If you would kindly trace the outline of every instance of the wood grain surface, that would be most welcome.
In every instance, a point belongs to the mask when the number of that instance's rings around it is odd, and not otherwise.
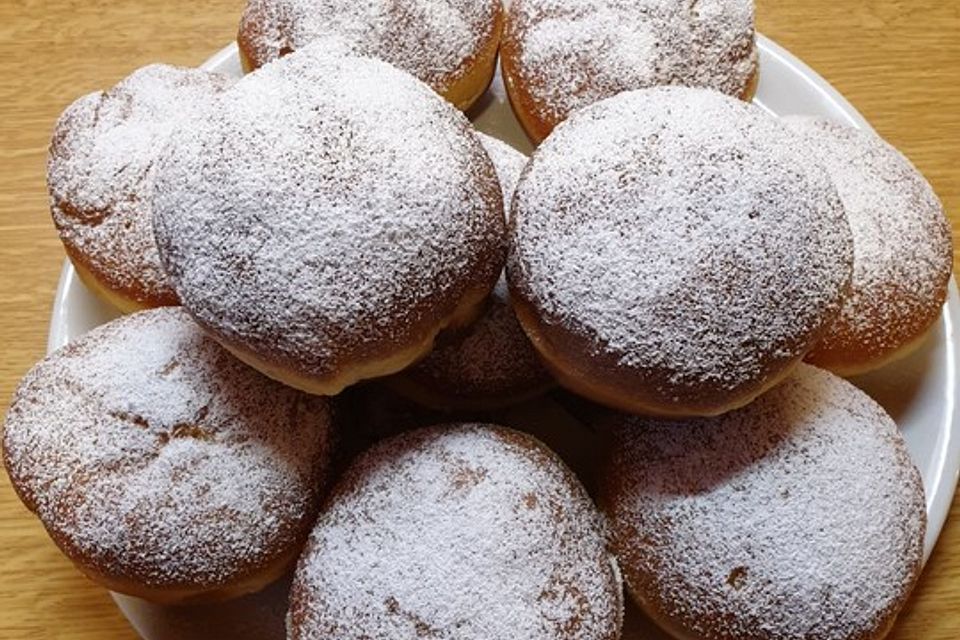
[[[0,348],[0,402],[4,408],[19,378],[43,355],[49,314],[63,254],[49,217],[44,179],[45,152],[52,124],[63,108],[83,93],[110,86],[135,68],[156,61],[196,66],[233,38],[243,0],[1,0],[0,5]],[[758,0],[758,28],[808,63],[840,90],[887,139],[904,151],[930,179],[949,212],[956,237],[960,218],[960,3],[953,0]],[[136,637],[104,591],[81,576],[47,538],[40,524],[22,508],[3,473],[0,477],[0,639],[132,639]],[[918,587],[891,637],[897,640],[955,640],[960,637],[960,505],[955,500],[950,519]]]

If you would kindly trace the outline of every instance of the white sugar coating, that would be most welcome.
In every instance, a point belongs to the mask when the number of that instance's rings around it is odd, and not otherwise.
[[[206,120],[174,137],[158,163],[153,218],[163,264],[186,309],[215,335],[273,363],[291,366],[304,376],[329,376],[354,362],[380,358],[429,338],[439,319],[449,316],[467,293],[491,288],[502,266],[505,231],[497,175],[463,115],[419,81],[385,63],[369,59],[327,56],[317,43],[268,65],[236,83]]]
[[[327,48],[384,60],[412,74],[442,93],[459,80],[481,48],[492,39],[500,4],[498,0],[375,0],[360,2],[353,0],[249,0],[240,24],[240,40],[248,54],[259,64],[273,60],[288,52],[297,50],[314,41],[322,40]]]
[[[920,572],[925,528],[923,484],[895,423],[874,400],[847,382],[822,370],[803,364],[792,377],[745,408],[714,418],[669,423],[624,416],[617,418],[601,489],[601,502],[611,521],[618,555],[631,591],[651,609],[697,637],[778,640],[833,640],[880,637],[904,601]]]
[[[942,204],[925,178],[903,154],[874,134],[810,117],[793,116],[783,119],[811,145],[810,160],[823,164],[834,180],[853,233],[854,268],[851,294],[844,303],[838,325],[849,335],[842,339],[830,333],[821,348],[828,350],[839,340],[851,340],[877,356],[888,353],[921,334],[938,316],[945,297],[953,260],[951,232]]]
[[[326,401],[283,387],[240,363],[200,330],[181,309],[169,307],[123,317],[93,331],[41,361],[21,382],[6,419],[3,441],[5,462],[16,490],[71,559],[104,575],[158,587],[213,588],[250,575],[294,551],[306,536],[319,507],[329,451],[330,412]]]
[[[613,640],[618,637],[623,613],[620,575],[607,549],[602,520],[580,483],[555,455],[532,437],[492,425],[448,425],[412,432],[381,443],[358,458],[341,479],[324,508],[298,566],[291,597],[289,635],[292,640],[329,638],[398,640],[419,637],[458,640],[502,639],[531,640]]]
[[[62,114],[55,127],[48,162],[48,180],[53,218],[62,239],[73,257],[79,255],[81,262],[110,288],[142,302],[174,303],[176,299],[161,269],[151,226],[150,192],[154,163],[160,150],[174,129],[206,108],[231,81],[225,76],[201,70],[154,64],[137,70],[108,91],[89,94],[77,100]]]
[[[481,132],[475,132],[478,138],[493,164],[500,184],[504,203],[504,213],[508,215],[513,195],[521,174],[528,161],[528,157],[507,143],[494,137]]]
[[[573,110],[624,91],[666,84],[710,88],[735,96],[743,94],[756,69],[757,57],[754,45],[754,0],[632,0],[514,0],[509,12],[504,38],[508,51],[516,50],[518,77],[538,107],[553,121],[561,120]]]
[[[501,277],[490,296],[487,309],[464,334],[445,344],[439,345],[425,358],[413,368],[407,371],[406,375],[444,393],[466,396],[494,396],[523,393],[549,384],[551,377],[546,371],[516,318],[509,301],[509,294],[505,278]],[[500,140],[478,132],[478,137],[493,162],[504,196],[504,209],[508,211],[516,184],[527,161],[526,156]]]
[[[525,171],[514,197],[508,276],[512,292],[532,304],[544,325],[559,327],[587,342],[590,356],[656,379],[659,395],[669,401],[691,388],[704,385],[734,392],[766,378],[803,355],[836,314],[850,277],[852,254],[850,232],[829,176],[805,160],[791,131],[755,106],[708,90],[664,87],[621,94],[576,112],[541,145]]]

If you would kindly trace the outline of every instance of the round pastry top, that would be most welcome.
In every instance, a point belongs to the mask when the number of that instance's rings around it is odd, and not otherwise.
[[[511,293],[534,307],[547,331],[554,327],[588,359],[598,362],[598,374],[630,371],[655,388],[661,402],[682,401],[690,388],[731,393],[768,377],[806,353],[836,315],[850,279],[852,256],[850,232],[830,176],[805,160],[793,132],[756,107],[705,89],[659,88],[625,93],[582,109],[558,127],[534,155],[518,185],[513,203],[508,271]]]
[[[791,116],[783,120],[812,146],[811,159],[822,164],[831,175],[841,199],[853,234],[854,264],[851,291],[842,308],[838,322],[818,347],[818,351],[845,350],[852,347],[879,358],[922,334],[939,315],[945,298],[953,263],[951,230],[941,202],[926,179],[904,155],[877,135],[816,118]]]
[[[291,638],[394,638],[427,637],[468,639],[499,638],[612,640],[618,637],[623,612],[619,575],[606,547],[603,523],[582,486],[552,452],[530,436],[491,425],[445,425],[403,434],[373,447],[352,464],[331,495],[300,561],[291,596]]]
[[[242,364],[201,331],[182,309],[169,307],[126,316],[94,330],[44,359],[21,382],[7,416],[3,437],[4,461],[17,492],[68,556],[103,575],[157,587],[214,588],[256,573],[306,536],[318,507],[329,454],[330,412],[326,401],[282,386]]]
[[[237,82],[205,120],[175,136],[158,162],[154,222],[162,261],[184,305],[203,326],[228,343],[241,345],[271,363],[289,365],[309,376],[331,375],[353,362],[377,358],[412,341],[426,341],[438,318],[449,317],[465,295],[491,289],[502,266],[504,225],[501,199],[495,171],[464,116],[422,83],[380,60],[327,56],[316,44],[274,62]]]
[[[713,89],[734,96],[744,95],[757,68],[757,56],[754,41],[754,0],[702,0],[690,3],[673,0],[514,0],[509,8],[502,48],[508,67],[529,96],[530,105],[542,121],[557,123],[576,109],[622,92],[662,85],[680,85]]]
[[[603,427],[610,432],[609,458],[602,471],[600,497],[614,532],[615,545],[627,582],[653,615],[681,621],[686,634],[706,638],[751,637],[770,639],[796,638],[799,629],[808,638],[875,638],[888,626],[920,573],[926,517],[922,482],[895,423],[872,398],[839,377],[808,365],[801,365],[795,374],[748,406],[712,419],[658,421],[623,415],[610,418]]]

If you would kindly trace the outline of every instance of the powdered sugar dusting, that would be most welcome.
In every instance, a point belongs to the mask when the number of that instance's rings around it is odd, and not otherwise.
[[[894,422],[864,393],[830,373],[803,365],[793,377],[749,406],[716,419],[660,422],[625,416],[618,418],[601,496],[610,517],[622,567],[632,590],[650,607],[699,637],[754,637],[786,639],[878,637],[896,615],[920,572],[925,524],[923,485]]]
[[[905,156],[873,133],[861,131],[816,118],[789,117],[784,120],[812,146],[810,157],[825,166],[835,183],[853,233],[854,269],[851,294],[845,301],[837,327],[846,335],[828,334],[820,348],[826,352],[850,342],[880,358],[923,333],[938,316],[945,298],[953,260],[951,232],[941,203],[926,180]]]
[[[55,127],[48,164],[48,183],[53,217],[61,238],[73,256],[79,255],[83,263],[109,287],[125,296],[146,304],[176,304],[176,298],[161,269],[153,236],[149,198],[155,158],[174,129],[207,107],[231,81],[225,76],[204,71],[154,64],[138,70],[107,92],[97,92],[80,98],[65,111]]]
[[[313,45],[269,65],[239,81],[206,120],[174,137],[158,164],[155,197],[155,229],[164,266],[185,306],[205,327],[267,359],[292,365],[305,375],[325,376],[358,359],[381,358],[411,341],[427,339],[426,328],[451,313],[467,290],[491,287],[502,265],[504,222],[495,172],[463,115],[421,83],[385,63],[369,59],[325,57],[323,47]]]
[[[509,213],[510,206],[516,186],[522,171],[528,160],[527,156],[505,142],[481,132],[475,133],[492,162],[496,172],[503,196],[505,214]]]
[[[512,291],[534,305],[545,324],[561,326],[590,342],[595,352],[637,372],[650,372],[664,398],[681,397],[689,386],[705,383],[733,391],[753,383],[804,354],[837,312],[851,273],[851,236],[830,178],[804,160],[790,131],[754,106],[701,89],[659,88],[622,94],[577,112],[555,130],[534,155],[519,185],[513,202],[512,245],[507,269]]]
[[[364,2],[353,0],[249,0],[240,28],[240,39],[248,53],[259,64],[271,61],[290,51],[297,50],[314,41],[324,41],[326,47],[384,60],[414,75],[442,93],[462,77],[468,63],[492,37],[499,5],[497,0],[376,0]]]
[[[505,278],[501,277],[489,298],[487,310],[465,333],[444,344],[440,344],[423,360],[414,367],[406,371],[404,375],[426,386],[454,396],[494,398],[527,393],[549,384],[551,378],[541,364],[536,352],[518,322],[510,304]],[[499,140],[478,132],[478,137],[492,160],[504,195],[505,210],[508,210],[516,184],[527,160],[526,156]]]
[[[493,638],[613,640],[619,636],[622,613],[620,577],[606,548],[601,519],[581,486],[553,453],[528,436],[490,425],[450,425],[425,429],[388,440],[362,455],[345,474],[321,515],[298,569],[291,598],[290,638],[299,640],[335,637],[345,639],[377,638],[382,640],[421,637],[468,640]]]
[[[756,68],[756,53],[754,45],[754,4],[752,0],[632,0],[515,0],[510,9],[504,38],[508,55],[515,56],[519,78],[546,119],[555,122],[563,119],[573,110],[624,91],[668,84],[710,88],[738,97],[744,92]]]
[[[23,379],[8,413],[4,433],[4,457],[15,487],[69,556],[106,574],[153,586],[215,587],[252,574],[287,554],[305,537],[318,508],[328,455],[330,413],[326,402],[277,384],[240,363],[204,334],[180,308],[166,308],[127,316],[97,329],[43,360]]]

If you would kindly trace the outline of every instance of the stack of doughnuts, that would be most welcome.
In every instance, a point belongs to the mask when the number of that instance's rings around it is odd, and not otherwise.
[[[751,1],[679,3],[548,0],[478,0],[335,2],[331,0],[248,0],[237,39],[249,73],[237,81],[202,71],[152,65],[70,106],[55,126],[48,167],[52,215],[68,255],[86,285],[126,314],[45,357],[20,383],[3,428],[3,460],[16,492],[75,566],[104,587],[151,604],[201,606],[290,591],[287,637],[300,640],[382,638],[615,640],[623,634],[625,596],[670,635],[698,640],[876,640],[888,632],[920,574],[926,521],[923,484],[894,421],[869,397],[841,377],[881,367],[916,347],[939,318],[950,277],[953,246],[941,203],[915,166],[877,135],[810,118],[776,118],[748,102],[758,72]],[[503,32],[502,71],[517,119],[539,146],[530,157],[476,131],[462,111],[485,92]]]

